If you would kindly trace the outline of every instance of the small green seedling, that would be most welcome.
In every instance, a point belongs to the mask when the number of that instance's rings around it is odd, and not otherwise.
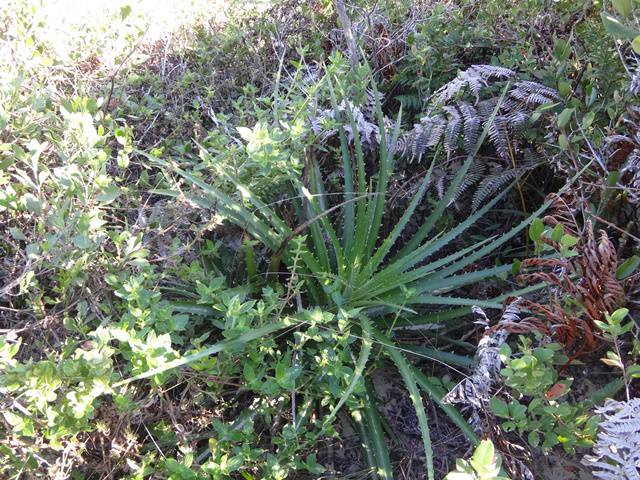
[[[500,474],[501,470],[501,459],[500,455],[496,453],[493,443],[489,440],[483,440],[476,448],[471,459],[467,460],[461,459],[456,459],[456,470],[449,473],[444,480],[509,480],[509,478]]]

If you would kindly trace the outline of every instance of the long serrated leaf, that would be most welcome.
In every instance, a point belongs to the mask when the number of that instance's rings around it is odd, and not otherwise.
[[[325,234],[330,240],[338,275],[344,275],[344,251],[338,238],[336,232],[331,223],[328,216],[322,216],[320,221]],[[328,210],[324,197],[325,193],[324,186],[321,179],[321,174],[318,163],[313,160],[311,172],[311,184],[314,185],[314,196],[309,201],[312,211],[317,213]],[[353,200],[348,202],[352,204]]]
[[[342,163],[344,183],[344,199],[345,203],[342,220],[342,234],[343,250],[346,254],[351,251],[352,244],[355,231],[355,206],[351,200],[354,196],[354,187],[352,163],[352,158],[348,147],[348,143],[343,129],[339,128],[338,130]],[[333,83],[329,80],[328,82],[332,107],[335,112],[339,112],[338,106],[333,87]]]
[[[212,200],[208,198],[174,190],[157,189],[150,192],[174,198],[182,197],[186,200],[204,209],[216,210],[223,215],[234,224],[244,229],[252,225],[252,222],[239,213],[237,209],[228,207],[227,205],[233,206],[239,203],[229,197],[227,202],[217,199]],[[269,239],[269,235],[264,228],[250,228],[250,234],[268,246],[272,243]],[[246,213],[251,214],[248,211]]]
[[[404,272],[400,261],[393,264],[374,276],[371,280],[363,285],[353,296],[356,299],[365,296],[380,296],[388,292],[404,287],[408,287],[416,280],[422,279],[439,268],[459,258],[468,254],[479,247],[477,245],[473,245],[459,251],[455,252],[448,256],[418,268]]]
[[[331,271],[329,255],[323,234],[320,226],[320,222],[311,222],[309,226],[309,230],[311,233],[311,237],[313,244],[313,249],[323,271],[327,272]],[[306,209],[308,213],[306,220],[308,221],[315,213],[315,209],[309,204]],[[305,197],[311,198],[308,191],[303,186],[302,190]]]
[[[375,331],[374,336],[383,346],[384,350],[393,360],[406,386],[418,419],[422,437],[426,459],[427,469],[427,473],[429,480],[434,480],[433,454],[427,417],[421,395],[417,387],[417,381],[410,365],[396,346],[391,343],[382,333]]]
[[[366,411],[363,409],[355,409],[351,411],[351,415],[356,426],[357,432],[360,437],[361,442],[361,446],[364,450],[367,463],[371,471],[371,479],[378,480],[378,463],[373,448],[374,442],[368,427],[368,422],[365,421],[366,415]],[[388,479],[393,477],[387,476]]]
[[[404,326],[430,325],[437,324],[446,323],[467,315],[471,313],[471,306],[466,307],[456,308],[442,310],[426,314],[418,315],[411,317],[401,317],[395,322],[394,327],[397,328]]]
[[[256,212],[260,214],[269,224],[271,227],[281,235],[286,235],[290,232],[290,228],[288,226],[271,207],[258,198],[250,189],[236,178],[228,173],[224,169],[220,169],[217,174],[232,184],[233,184],[236,189],[243,199],[247,200],[256,208]],[[206,149],[196,141],[195,143],[197,144],[201,151],[206,152]]]
[[[535,211],[518,225],[507,232],[504,233],[488,244],[467,257],[465,257],[442,270],[436,275],[440,278],[455,274],[495,250],[510,240],[526,228],[534,219],[539,218],[544,211],[551,205],[553,199],[548,199]],[[559,195],[571,186],[575,180],[581,176],[583,172],[587,170],[593,161],[592,159],[578,172],[559,190],[558,195]]]
[[[425,292],[436,293],[444,293],[453,289],[489,278],[512,271],[512,265],[508,264],[451,276],[446,276],[441,275],[437,272],[424,280],[410,284],[410,287],[421,293]]]
[[[518,297],[541,289],[547,286],[545,283],[539,283],[521,289],[510,291],[496,297],[489,299],[489,303],[483,306],[479,300],[470,305],[460,308],[445,310],[417,316],[411,318],[405,317],[401,317],[395,323],[395,327],[423,325],[446,323],[459,318],[471,314],[471,306],[475,305],[485,308],[501,309],[503,301],[510,297]]]
[[[474,359],[470,357],[436,349],[419,345],[405,344],[401,343],[397,345],[404,351],[408,353],[412,353],[421,358],[429,359],[433,359],[448,365],[455,365],[465,367],[472,367],[475,363]]]
[[[367,245],[365,251],[366,257],[371,257],[378,239],[379,232],[382,226],[382,222],[389,180],[393,171],[394,165],[393,154],[387,149],[386,140],[385,127],[377,94],[375,94],[376,111],[378,114],[378,126],[381,137],[381,142],[379,148],[379,163],[378,180],[376,186],[375,196],[369,206],[369,210],[368,214],[369,220],[369,231],[367,237]],[[392,142],[396,142],[398,138],[402,115],[402,107],[400,107],[396,120],[392,138]]]
[[[408,298],[404,297],[404,303],[412,305],[438,305],[461,306],[477,306],[485,308],[493,308],[500,309],[502,306],[500,302],[488,300],[482,300],[466,298],[430,295],[418,295]],[[402,304],[403,297],[400,294],[396,296],[385,296],[381,299],[376,301],[361,301],[356,306],[363,307],[379,305],[383,300],[392,305]]]
[[[443,388],[431,381],[419,370],[417,368],[412,366],[412,370],[415,378],[418,384],[439,406],[460,429],[472,444],[477,445],[480,440],[472,428],[456,408],[452,405],[442,403],[442,399],[446,393]]]
[[[377,466],[376,471],[379,477],[384,480],[393,480],[393,472],[389,456],[389,452],[387,448],[381,423],[379,411],[372,386],[366,381],[365,386],[366,390],[365,401],[363,406],[364,416],[375,460]]]
[[[506,193],[506,189],[486,205],[448,232],[437,238],[432,239],[415,250],[400,257],[396,256],[390,265],[376,274],[361,286],[360,291],[374,292],[378,295],[418,279],[430,272],[462,257],[490,241],[491,239],[484,240],[425,266],[403,275],[403,272],[433,255],[460,235],[493,207]],[[382,290],[377,287],[384,286]]]
[[[546,201],[542,206],[514,228],[496,238],[490,243],[481,248],[469,256],[465,257],[437,273],[440,278],[454,274],[458,272],[494,251],[525,229],[530,223],[549,207],[552,201]]]
[[[236,190],[240,193],[241,197],[248,200],[255,207],[257,212],[265,218],[273,227],[277,231],[282,235],[287,235],[291,230],[275,211],[262,201],[246,186],[235,179],[230,175],[223,172],[222,175],[235,186]]]
[[[252,246],[251,241],[246,234],[243,237],[243,248],[245,259],[245,264],[247,272],[247,280],[249,283],[253,281],[257,274],[257,270],[255,254]]]
[[[395,145],[399,135],[403,109],[402,105],[400,105],[390,143],[387,142],[386,126],[376,82],[374,77],[369,71],[369,79],[372,89],[380,139],[379,152],[379,164],[378,181],[376,190],[377,196],[375,200],[375,207],[374,214],[370,216],[370,227],[369,244],[367,250],[367,256],[371,256],[376,243],[379,231],[381,227],[388,184],[389,179],[394,169],[395,163],[393,151],[389,150],[388,145]]]
[[[218,202],[218,208],[222,209],[230,218],[230,219],[243,228],[247,228],[251,234],[259,239],[274,251],[278,248],[279,242],[279,236],[270,226],[260,219],[252,212],[247,209],[238,202],[198,177],[190,173],[185,171],[173,164],[160,159],[145,152],[136,150],[137,153],[144,156],[154,163],[164,166],[172,170],[181,176],[190,183],[198,187],[213,198]]]
[[[313,296],[316,303],[322,305],[326,302],[327,299],[324,282],[327,272],[323,270],[318,262],[313,255],[313,254],[307,251],[302,251],[301,256],[310,278],[305,279],[306,284],[309,288]]]
[[[356,273],[362,268],[364,252],[367,244],[368,222],[367,211],[372,202],[368,198],[357,201],[355,224],[356,222],[354,240],[350,251],[346,253],[348,259],[347,266],[350,270],[352,280]],[[360,136],[354,121],[352,111],[347,103],[346,109],[353,133],[354,141],[354,147],[356,158],[358,173],[358,195],[361,196],[369,191],[367,187],[364,159],[360,140]]]
[[[472,306],[478,306],[484,308],[491,308],[500,309],[503,305],[499,302],[487,300],[470,299],[466,298],[431,295],[419,295],[412,298],[412,303],[422,305],[440,305],[461,306],[465,305]]]
[[[419,188],[406,210],[397,223],[391,232],[376,252],[368,263],[366,268],[363,272],[366,276],[370,276],[373,271],[379,266],[395,243],[406,226],[425,193],[430,180],[434,164],[432,163]]]
[[[430,247],[422,252],[420,256],[414,257],[413,264],[416,264],[435,254],[442,248],[448,245],[473,225],[496,205],[504,196],[507,192],[516,182],[499,194],[495,196],[492,200],[447,232],[439,236],[438,239],[430,243]],[[393,261],[401,261],[403,257],[396,257]]]

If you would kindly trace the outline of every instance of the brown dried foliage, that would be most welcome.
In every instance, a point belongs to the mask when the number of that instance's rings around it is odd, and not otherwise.
[[[561,224],[566,232],[578,238],[575,256],[568,258],[536,258],[524,260],[521,267],[526,270],[535,269],[519,276],[517,280],[529,284],[544,282],[551,286],[553,294],[548,303],[544,304],[530,300],[524,300],[521,307],[533,315],[523,319],[524,325],[547,335],[554,336],[563,346],[572,359],[595,351],[599,346],[601,338],[597,330],[595,321],[602,321],[606,312],[612,312],[623,305],[625,301],[625,293],[622,283],[615,278],[618,261],[616,251],[606,232],[600,229],[596,235],[590,221],[586,222],[584,229],[580,229],[571,208],[572,203],[566,199],[554,194],[550,215],[543,218],[546,224],[552,226]],[[557,243],[545,238],[545,242],[558,249]]]

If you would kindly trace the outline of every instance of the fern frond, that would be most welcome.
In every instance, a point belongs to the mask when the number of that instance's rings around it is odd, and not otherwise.
[[[366,103],[362,107],[362,111],[366,119],[372,123],[376,123],[376,104],[382,105],[384,102],[384,95],[380,92],[375,92],[371,89],[367,89],[367,99]]]
[[[539,83],[530,81],[518,81],[510,91],[509,96],[524,103],[529,106],[534,105],[541,105],[555,102],[560,100],[558,93],[554,90]]]
[[[640,398],[633,398],[624,402],[619,402],[609,399],[602,408],[595,409],[602,419],[599,425],[598,439],[593,449],[593,455],[585,456],[582,463],[591,467],[594,477],[606,480],[628,480],[640,478]]]
[[[474,185],[481,181],[487,174],[487,165],[478,161],[474,161],[470,166],[463,180],[458,189],[455,193],[452,201],[457,201],[460,196],[470,188]],[[452,170],[457,172],[457,167]]]
[[[438,115],[432,118],[431,127],[428,143],[428,147],[435,147],[440,141],[444,133],[446,126],[446,118],[442,115]]]
[[[420,159],[425,151],[427,150],[432,126],[432,121],[430,117],[423,117],[420,124],[414,127],[413,135],[410,137],[409,142],[412,158],[416,158]]]
[[[469,88],[478,101],[481,88],[487,86],[490,79],[505,79],[514,76],[515,72],[507,68],[503,67],[488,65],[473,65],[467,69],[458,72],[456,78],[446,84],[434,93],[433,98],[436,104],[441,104],[451,99],[466,88]]]
[[[483,178],[474,194],[472,202],[472,210],[475,211],[479,209],[485,202],[485,201],[504,187],[515,180],[523,174],[535,168],[541,164],[540,162],[532,162],[519,167],[505,170],[501,170],[497,173]]]
[[[447,125],[446,118],[441,114],[434,116],[425,116],[421,118],[419,123],[415,124],[412,130],[400,138],[398,143],[402,148],[396,147],[396,151],[402,152],[403,155],[411,160],[416,159],[421,159],[426,150],[437,145],[440,141]]]
[[[349,142],[353,142],[354,138],[354,133],[350,124],[346,123],[342,124],[337,127],[328,127],[327,124],[330,124],[339,118],[345,119],[347,110],[351,112],[357,132],[362,143],[363,148],[370,149],[376,146],[381,136],[377,123],[375,110],[376,100],[375,95],[373,91],[367,90],[367,100],[361,105],[356,105],[349,100],[342,100],[335,111],[333,108],[319,110],[319,114],[309,119],[312,131],[322,139],[325,140],[337,134],[337,128],[341,128],[344,132]],[[383,98],[382,94],[378,93],[378,101],[382,102]]]
[[[457,73],[456,78],[444,85],[432,95],[427,112],[411,130],[399,136],[394,145],[388,144],[389,151],[396,153],[412,161],[416,159],[420,160],[427,150],[436,146],[443,141],[448,158],[460,145],[469,153],[477,142],[481,128],[491,116],[497,104],[497,96],[481,99],[483,89],[492,86],[492,81],[509,79],[517,75],[512,69],[491,65],[473,65]],[[561,100],[554,89],[533,81],[519,80],[510,88],[488,133],[488,138],[502,159],[508,159],[510,143],[515,150],[514,135],[525,126],[533,111],[539,106]],[[346,117],[345,112],[349,110],[363,148],[369,150],[378,147],[383,133],[393,130],[393,122],[384,119],[384,132],[379,131],[375,103],[383,101],[383,96],[370,90],[365,100],[358,105],[344,98],[334,111],[330,109],[320,110],[318,115],[310,119],[311,130],[325,140],[342,129],[349,142],[353,142],[355,135],[351,122],[335,127],[335,119]],[[416,95],[395,97],[407,108],[416,108],[419,101]],[[475,100],[473,105],[463,97],[466,90],[467,97],[473,96]]]
[[[496,149],[497,153],[504,159],[509,159],[509,147],[510,143],[509,134],[509,125],[508,118],[504,115],[497,115],[494,120],[490,125],[488,135]]]
[[[505,115],[507,119],[510,131],[516,132],[522,130],[526,123],[529,117],[528,113],[521,110],[516,110],[518,111],[513,111]]]
[[[504,79],[513,77],[516,73],[514,71],[508,68],[499,66],[491,65],[475,65],[471,67],[476,73],[476,75],[481,76],[487,79],[491,78],[495,78]]]
[[[449,115],[448,121],[445,134],[445,149],[449,155],[456,149],[462,126],[462,117],[458,109],[452,106],[447,106],[443,108]]]
[[[478,307],[472,307],[472,311],[478,319],[477,322],[487,324],[485,334],[478,343],[476,354],[476,364],[472,375],[464,379],[443,397],[442,402],[446,404],[452,404],[459,403],[467,405],[476,419],[476,424],[478,431],[485,430],[479,427],[482,423],[479,412],[485,409],[490,400],[492,387],[498,377],[502,365],[499,353],[499,348],[506,340],[509,334],[508,330],[500,328],[492,330],[488,328],[488,319],[484,311]],[[509,322],[516,323],[520,321],[520,299],[515,299],[506,308],[498,325]]]
[[[403,95],[398,95],[394,97],[402,106],[403,110],[419,110],[421,104],[420,99],[417,95],[413,94],[401,94]]]
[[[443,199],[445,192],[445,181],[447,177],[447,173],[443,169],[439,168],[434,170],[434,176],[436,179],[435,186],[437,195],[439,199]]]
[[[477,110],[471,105],[465,102],[460,102],[459,107],[464,120],[464,146],[467,153],[470,153],[475,146],[479,137],[480,127],[482,120],[478,114]]]
[[[494,97],[492,97],[481,101],[476,104],[476,107],[479,115],[485,120],[489,118],[497,105],[498,99]]]

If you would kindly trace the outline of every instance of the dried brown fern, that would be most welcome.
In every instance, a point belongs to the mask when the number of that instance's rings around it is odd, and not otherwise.
[[[578,238],[575,256],[567,258],[535,258],[524,260],[521,267],[527,272],[519,275],[518,280],[528,284],[544,282],[552,286],[553,294],[547,305],[527,299],[521,304],[522,308],[531,312],[531,316],[524,319],[537,327],[542,333],[551,334],[564,346],[567,352],[574,358],[593,352],[599,347],[601,338],[596,327],[596,321],[602,321],[605,313],[610,313],[625,304],[625,292],[622,284],[616,277],[618,262],[616,251],[606,232],[602,229],[596,234],[590,221],[587,221],[582,234],[568,202],[558,195],[553,194],[551,213],[543,219],[548,226],[562,225],[565,231]],[[559,249],[558,245],[552,239],[542,238],[545,242]],[[544,321],[543,326],[538,322],[541,317]]]

